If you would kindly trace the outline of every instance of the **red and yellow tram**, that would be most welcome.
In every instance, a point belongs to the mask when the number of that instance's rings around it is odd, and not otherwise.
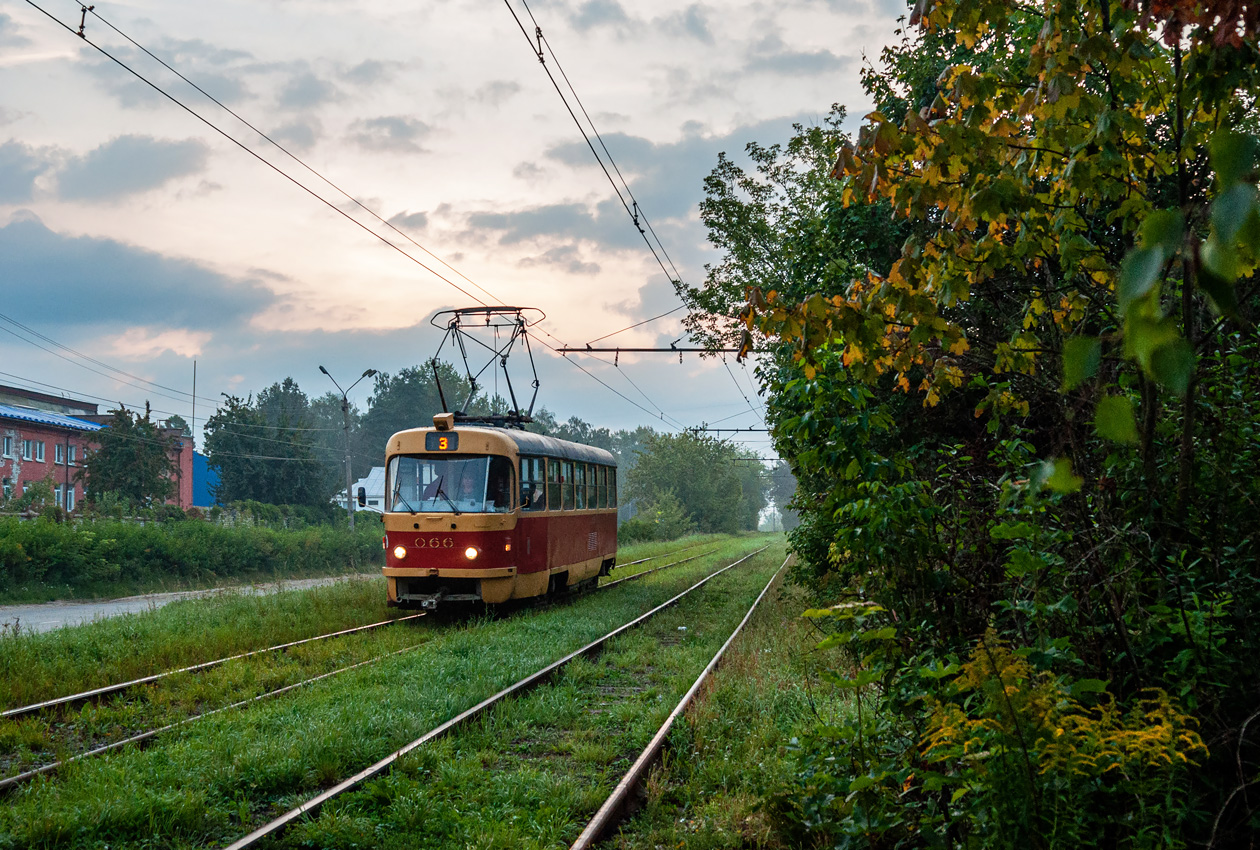
[[[434,416],[434,428],[417,428],[393,434],[387,445],[384,525],[389,606],[436,608],[440,602],[471,601],[501,603],[593,584],[615,564],[617,523],[616,470],[614,455],[604,450],[515,429],[456,424],[453,413]]]

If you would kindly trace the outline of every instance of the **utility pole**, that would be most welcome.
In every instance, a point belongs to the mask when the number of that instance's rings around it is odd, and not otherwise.
[[[345,440],[346,506],[350,530],[354,530],[354,514],[352,486],[350,431],[348,392],[364,378],[375,376],[378,372],[373,369],[368,369],[352,384],[344,391],[324,366],[320,365],[318,369],[330,379],[341,393]]]

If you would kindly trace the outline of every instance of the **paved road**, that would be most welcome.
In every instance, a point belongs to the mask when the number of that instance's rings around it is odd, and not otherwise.
[[[73,625],[126,613],[135,613],[154,610],[174,601],[230,593],[238,593],[259,595],[273,593],[282,590],[296,590],[332,584],[340,581],[379,578],[376,574],[357,574],[335,578],[282,580],[266,583],[193,591],[148,594],[111,600],[87,602],[57,602],[23,605],[0,606],[0,627],[11,628],[18,623],[22,631],[44,632],[64,626]]]

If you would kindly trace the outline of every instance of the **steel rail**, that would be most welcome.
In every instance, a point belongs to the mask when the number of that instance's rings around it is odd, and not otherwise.
[[[277,834],[299,819],[317,813],[324,803],[388,771],[397,760],[418,748],[442,737],[466,723],[482,715],[507,698],[526,692],[550,679],[574,660],[596,654],[606,643],[646,621],[659,612],[674,605],[680,600],[712,579],[764,551],[767,545],[712,573],[682,592],[631,621],[500,691],[454,717],[351,777],[324,791],[302,804],[225,847],[224,850],[243,850],[270,836]]]
[[[624,582],[631,581],[653,573],[662,570],[714,554],[720,548],[720,546],[712,550],[687,558],[657,567],[649,569],[621,578],[614,580],[599,586],[595,589],[601,591],[612,587]]]
[[[387,653],[249,698],[154,729],[54,762],[0,780],[0,794],[6,793],[10,789],[41,775],[52,773],[67,764],[110,752],[128,745],[145,742],[159,735],[213,715],[233,709],[246,707],[258,702],[348,671],[369,665],[396,655],[415,650],[423,646],[422,642],[417,644]]]
[[[587,850],[603,839],[611,827],[620,821],[632,793],[642,782],[648,771],[659,757],[674,723],[690,705],[710,675],[717,667],[725,653],[749,621],[766,594],[787,565],[790,555],[771,578],[741,621],[677,705],[619,783],[572,845],[569,850]]]
[[[0,719],[13,719],[64,705],[87,701],[160,680],[180,673],[197,672],[224,664],[231,661],[282,650],[309,643],[375,629],[425,616],[421,613],[352,628],[243,653],[98,688],[0,712]]]
[[[407,647],[267,692],[260,695],[209,711],[154,729],[54,762],[24,772],[0,779],[0,794],[6,793],[11,789],[38,776],[51,773],[68,763],[111,752],[130,744],[143,743],[161,734],[203,718],[231,709],[244,707],[260,701],[330,677],[422,646],[424,642]],[[637,573],[596,588],[596,593],[624,582],[638,579],[655,572],[685,563],[714,553],[717,549]],[[692,546],[659,556],[640,560],[624,566],[678,553],[696,547]]]
[[[8,710],[0,711],[0,719],[13,719],[69,704],[88,701],[162,679],[176,674],[201,671],[232,661],[281,650],[312,642],[374,629],[425,616],[423,612],[418,614],[401,617],[243,653],[143,677]],[[618,565],[613,568],[621,568],[672,555],[705,544],[701,543],[668,553]]]

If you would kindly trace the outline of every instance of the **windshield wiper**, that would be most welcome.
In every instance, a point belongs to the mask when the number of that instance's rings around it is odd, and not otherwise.
[[[435,495],[441,496],[451,507],[454,515],[457,516],[462,515],[456,504],[445,492],[443,487],[444,475],[438,479],[437,489],[436,487]]]
[[[400,501],[410,512],[414,516],[417,512],[401,494],[401,487],[395,489],[394,498],[396,503]]]

